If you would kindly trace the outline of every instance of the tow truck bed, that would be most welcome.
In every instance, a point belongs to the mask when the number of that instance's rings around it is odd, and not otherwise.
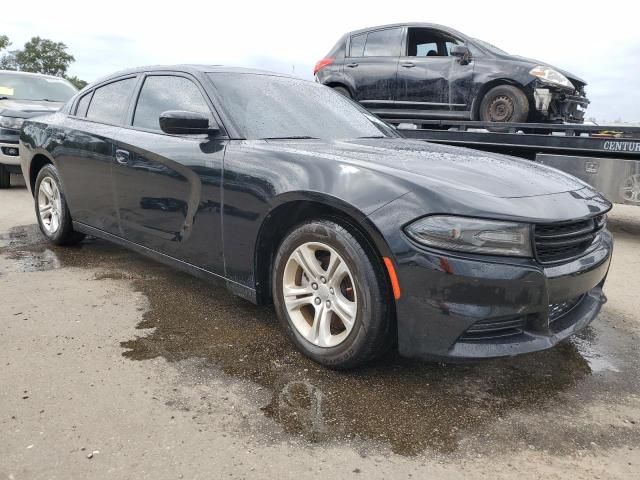
[[[602,126],[574,124],[535,124],[493,123],[469,121],[384,118],[387,123],[399,125],[399,131],[405,137],[433,142],[466,147],[512,155],[536,161],[557,168],[580,178],[593,186],[604,194],[613,202],[640,205],[640,127]]]

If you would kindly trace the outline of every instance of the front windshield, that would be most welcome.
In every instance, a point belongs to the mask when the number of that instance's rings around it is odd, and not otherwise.
[[[62,78],[14,73],[3,73],[0,73],[0,98],[5,98],[19,100],[43,100],[55,102],[65,102],[71,98],[77,91],[71,84]]]
[[[482,47],[488,50],[493,53],[496,53],[502,55],[509,55],[507,52],[485,41],[476,38],[476,39],[473,40]]]
[[[270,75],[241,73],[209,73],[210,77],[221,98],[223,107],[243,137],[247,139],[316,138],[331,140],[397,136],[394,130],[358,105],[327,87],[307,81]]]

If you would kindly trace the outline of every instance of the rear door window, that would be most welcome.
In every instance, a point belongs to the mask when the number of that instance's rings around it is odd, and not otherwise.
[[[87,111],[86,118],[92,120],[103,123],[114,124],[122,124],[127,110],[130,98],[135,86],[136,80],[134,77],[110,83],[102,87],[96,89]]]
[[[394,28],[376,31],[368,33],[364,50],[364,56],[399,57],[401,48],[402,29],[398,27],[399,28]]]
[[[366,33],[362,34],[351,36],[350,53],[350,57],[362,57],[364,53],[364,48],[367,37]]]
[[[160,130],[159,118],[161,113],[171,110],[177,110],[198,113],[211,117],[211,112],[202,94],[196,85],[190,80],[184,77],[165,75],[154,75],[146,78],[137,103],[133,123],[133,127],[155,130]]]

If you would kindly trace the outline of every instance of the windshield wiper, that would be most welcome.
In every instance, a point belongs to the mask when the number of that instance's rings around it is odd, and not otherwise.
[[[44,98],[42,99],[35,99],[31,101],[38,101],[51,102],[60,103],[60,101],[59,100],[55,100]]]
[[[381,135],[379,136],[367,136],[355,137],[358,139],[373,139],[388,138],[386,137]]]
[[[281,137],[264,137],[259,139],[264,140],[279,140],[284,139],[282,140],[291,139],[317,139],[317,137],[307,136],[283,136]]]

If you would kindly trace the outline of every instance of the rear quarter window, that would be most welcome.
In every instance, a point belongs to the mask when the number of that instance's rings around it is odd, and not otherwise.
[[[350,50],[350,57],[362,57],[364,53],[364,48],[367,36],[367,33],[363,34],[355,35],[351,37]]]
[[[78,102],[76,108],[75,115],[79,117],[86,117],[89,105],[93,92],[89,92],[82,97]]]

